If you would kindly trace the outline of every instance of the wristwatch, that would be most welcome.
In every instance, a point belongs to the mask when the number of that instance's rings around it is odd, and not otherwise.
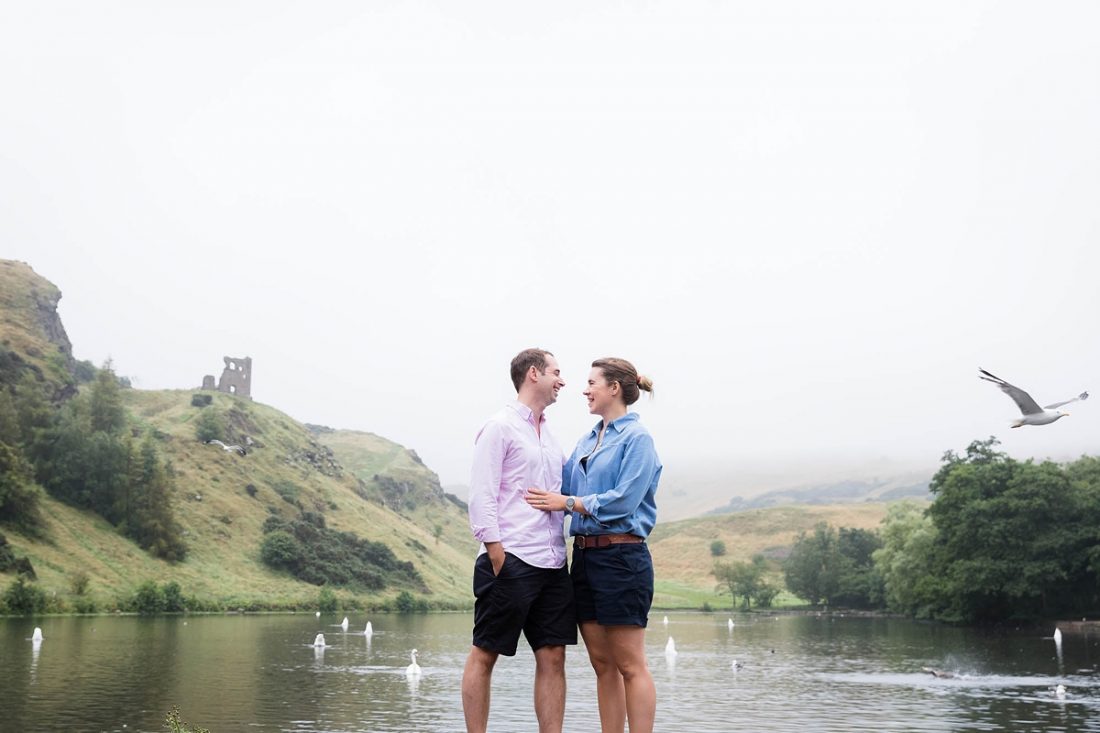
[[[575,497],[570,496],[565,499],[565,507],[566,511],[571,512],[574,510],[575,502]]]

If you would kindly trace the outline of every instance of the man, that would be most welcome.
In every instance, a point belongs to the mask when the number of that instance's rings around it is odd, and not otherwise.
[[[511,361],[511,376],[518,398],[491,417],[476,438],[469,502],[470,525],[475,538],[483,543],[474,571],[475,615],[472,646],[463,673],[462,696],[467,732],[484,733],[488,725],[491,675],[499,655],[514,656],[521,630],[534,653],[536,664],[534,699],[540,733],[561,733],[565,702],[565,645],[577,644],[572,585],[567,571],[562,512],[541,512],[524,501],[529,487],[560,493],[564,452],[545,426],[544,409],[555,402],[564,383],[555,356],[543,349],[526,349]]]

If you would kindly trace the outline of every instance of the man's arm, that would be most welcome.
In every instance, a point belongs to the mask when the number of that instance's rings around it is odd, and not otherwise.
[[[495,422],[490,422],[482,430],[476,439],[473,460],[469,501],[469,521],[474,538],[483,543],[493,567],[494,575],[498,574],[504,562],[504,548],[501,540],[498,518],[498,507],[503,461],[506,448],[502,427]]]

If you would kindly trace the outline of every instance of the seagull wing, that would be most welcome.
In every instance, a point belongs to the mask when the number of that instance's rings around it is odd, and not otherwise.
[[[1069,400],[1055,403],[1045,406],[1045,409],[1054,409],[1067,404],[1078,401],[1083,401],[1089,398],[1088,392],[1087,391]]]
[[[1044,411],[1028,393],[1021,389],[980,368],[980,379],[994,383],[1014,401],[1024,415],[1037,414]]]

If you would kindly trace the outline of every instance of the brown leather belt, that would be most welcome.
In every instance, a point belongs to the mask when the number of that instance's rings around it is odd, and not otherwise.
[[[574,548],[578,550],[605,548],[615,544],[628,544],[643,543],[645,539],[639,536],[631,534],[606,534],[602,535],[577,535],[574,539]]]

